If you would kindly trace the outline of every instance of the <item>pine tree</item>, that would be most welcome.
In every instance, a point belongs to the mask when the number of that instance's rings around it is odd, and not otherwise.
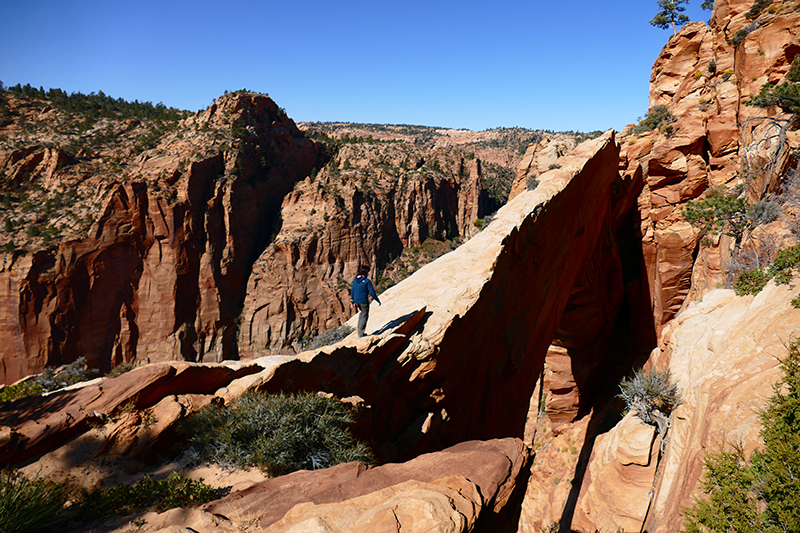
[[[686,23],[690,20],[688,16],[683,14],[685,10],[685,5],[688,4],[688,0],[658,0],[658,4],[661,9],[649,23],[661,29],[665,29],[671,26],[675,35],[677,32],[677,25],[682,25]]]

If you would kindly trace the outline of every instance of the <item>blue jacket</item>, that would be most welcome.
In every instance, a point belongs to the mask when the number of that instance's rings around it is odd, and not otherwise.
[[[370,280],[366,276],[360,275],[353,280],[351,291],[351,302],[359,304],[369,303],[368,296],[370,296],[380,304],[380,301],[377,296]]]

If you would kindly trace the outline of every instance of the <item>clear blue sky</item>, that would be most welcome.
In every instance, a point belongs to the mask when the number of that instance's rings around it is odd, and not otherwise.
[[[650,68],[671,33],[647,24],[656,12],[656,0],[557,1],[389,0],[322,2],[317,0],[139,1],[94,0],[6,0],[0,6],[0,79],[7,86],[19,83],[88,93],[101,90],[109,95],[193,110],[206,107],[226,90],[249,89],[269,94],[295,121],[337,121],[416,124],[480,130],[500,126],[589,131],[624,126],[646,113]],[[700,0],[692,0],[687,12],[693,20],[707,20],[711,14],[699,9]]]

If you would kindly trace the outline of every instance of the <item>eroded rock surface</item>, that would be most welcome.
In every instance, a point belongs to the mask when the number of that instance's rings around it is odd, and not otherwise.
[[[213,106],[184,121],[183,129],[192,133],[186,139],[183,131],[165,135],[154,149],[142,152],[128,167],[131,177],[98,174],[91,177],[98,194],[104,193],[100,214],[88,234],[33,253],[4,254],[0,275],[0,332],[5,340],[0,347],[0,382],[8,383],[83,355],[92,367],[106,371],[118,364],[135,360],[141,363],[169,360],[216,361],[236,357],[236,320],[243,300],[252,263],[265,245],[284,194],[319,163],[321,147],[307,139],[267,96],[240,93],[221,97]],[[44,159],[26,174],[30,180],[75,180],[73,167],[65,168],[63,177]],[[15,175],[20,163],[5,163],[5,171]]]
[[[300,531],[313,526],[323,531],[470,531],[479,515],[490,524],[491,516],[500,514],[517,487],[518,478],[527,464],[528,451],[519,439],[509,438],[483,442],[465,442],[442,451],[423,455],[404,463],[367,468],[358,463],[349,463],[318,471],[301,471],[264,482],[202,507],[203,511],[240,520],[257,519],[259,526],[267,531]]]
[[[675,409],[662,456],[658,457],[659,439],[653,427],[645,425],[631,415],[607,434],[598,437],[588,469],[590,481],[583,485],[572,528],[584,532],[620,528],[626,531],[637,531],[642,527],[653,532],[675,532],[681,527],[682,511],[698,494],[704,453],[740,443],[747,454],[760,445],[758,412],[772,393],[772,385],[780,376],[778,360],[786,356],[785,342],[800,332],[800,311],[789,304],[800,286],[776,285],[771,282],[758,296],[736,296],[731,290],[717,289],[706,294],[702,301],[694,302],[678,315],[668,329],[664,347],[654,353],[650,363],[657,368],[669,368],[682,392],[683,403]]]

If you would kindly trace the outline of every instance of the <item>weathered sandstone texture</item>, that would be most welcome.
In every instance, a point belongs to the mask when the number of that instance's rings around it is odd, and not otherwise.
[[[266,481],[202,507],[207,512],[241,520],[257,519],[259,526],[267,531],[300,531],[313,525],[321,531],[470,531],[479,515],[488,524],[499,517],[518,487],[518,481],[528,463],[528,450],[519,439],[508,438],[483,442],[465,442],[439,452],[422,455],[408,462],[367,468],[358,463],[348,463],[320,471],[302,471]],[[454,529],[440,529],[448,524],[457,524]]]
[[[686,301],[699,296],[724,280],[720,255],[728,256],[733,243],[726,237],[719,248],[702,246],[698,232],[683,220],[681,212],[687,201],[697,197],[710,187],[721,186],[729,189],[736,185],[747,185],[747,199],[752,204],[775,191],[785,170],[796,162],[790,153],[800,145],[796,132],[788,131],[790,119],[778,109],[764,109],[744,105],[749,97],[757,94],[764,83],[782,80],[800,49],[800,14],[795,9],[765,10],[753,21],[745,16],[753,2],[720,0],[716,3],[710,26],[697,22],[688,24],[666,44],[652,69],[650,95],[651,110],[664,105],[675,121],[651,132],[637,135],[629,128],[619,136],[622,146],[621,163],[626,172],[644,171],[645,186],[639,199],[643,248],[656,326],[661,327],[674,317]],[[730,41],[738,31],[754,27],[737,47]],[[697,264],[697,275],[692,279],[693,267]]]
[[[606,272],[601,263],[592,275],[579,276],[585,262],[591,264],[596,248],[614,248],[611,186],[618,178],[616,165],[617,149],[612,131],[597,139],[582,144],[570,155],[560,159],[561,166],[542,175],[537,189],[523,193],[500,209],[490,225],[458,249],[436,260],[382,295],[383,306],[373,306],[367,332],[380,335],[356,340],[353,335],[338,346],[278,369],[265,390],[324,390],[342,396],[359,395],[371,408],[371,434],[386,459],[411,457],[468,439],[483,439],[523,433],[530,398],[549,347],[572,296],[607,286]],[[405,339],[383,333],[391,326],[421,314],[418,325]],[[602,307],[609,311],[607,329],[614,321],[615,303]],[[620,191],[629,190],[634,184],[617,181]],[[593,330],[589,338],[602,338],[606,334]],[[613,275],[622,278],[619,270],[610,269]],[[585,316],[595,314],[588,305]]]
[[[760,445],[758,412],[772,393],[772,385],[779,377],[779,359],[786,356],[785,342],[800,333],[800,311],[789,304],[800,287],[797,283],[779,286],[771,282],[759,295],[738,297],[730,290],[717,289],[706,294],[701,301],[693,302],[667,327],[663,348],[655,350],[649,364],[657,368],[669,368],[682,392],[683,402],[674,412],[662,455],[658,453],[661,443],[655,428],[644,424],[631,414],[607,434],[598,436],[572,524],[573,530],[583,532],[610,530],[664,532],[678,531],[682,521],[682,509],[691,504],[698,492],[704,454],[739,443],[749,453]]]
[[[0,403],[0,468],[13,465],[54,449],[70,439],[87,431],[91,424],[105,424],[115,418],[109,429],[104,447],[100,453],[114,453],[120,455],[144,455],[156,444],[160,436],[181,419],[217,400],[214,393],[247,376],[265,371],[265,367],[257,362],[228,361],[221,364],[203,364],[180,362],[151,364],[113,378],[102,378],[54,392],[44,397],[35,397]],[[145,415],[156,422],[151,424],[144,421]]]
[[[319,164],[320,147],[303,136],[290,119],[266,96],[246,94],[223,96],[213,106],[186,120],[185,130],[195,132],[190,139],[174,133],[163,138],[157,148],[143,152],[129,170],[133,176],[106,185],[102,210],[87,236],[34,252],[4,255],[0,275],[0,333],[4,340],[0,349],[0,382],[10,383],[23,376],[85,356],[91,366],[105,371],[122,362],[167,360],[216,361],[236,357],[237,317],[242,305],[252,264],[265,245],[284,194]],[[44,181],[58,179],[46,157],[30,171]],[[193,153],[193,140],[201,144],[209,153]],[[214,134],[228,142],[220,144]]]

